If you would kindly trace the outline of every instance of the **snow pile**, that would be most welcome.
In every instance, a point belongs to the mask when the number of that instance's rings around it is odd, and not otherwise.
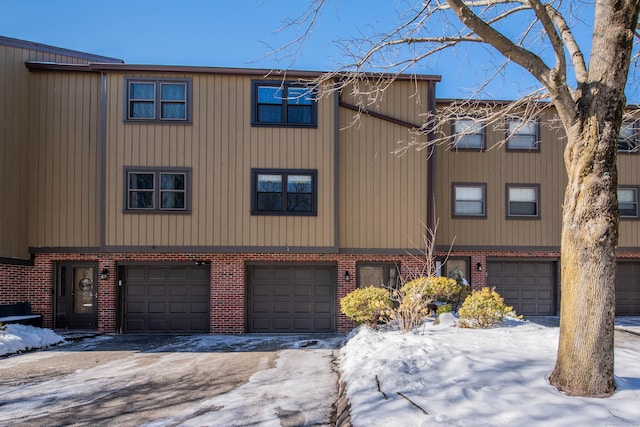
[[[51,330],[18,324],[6,324],[4,330],[0,330],[0,356],[48,346],[64,342],[63,338]]]
[[[615,348],[617,390],[611,398],[595,399],[569,397],[559,392],[547,382],[557,356],[558,328],[511,320],[502,327],[484,330],[453,328],[449,320],[438,325],[427,324],[414,333],[386,332],[361,327],[341,351],[341,370],[351,405],[351,418],[354,426],[543,426],[567,426],[640,425],[640,359],[638,350]]]

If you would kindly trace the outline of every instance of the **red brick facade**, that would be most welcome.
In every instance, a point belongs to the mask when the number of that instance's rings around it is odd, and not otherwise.
[[[409,255],[306,254],[220,253],[102,253],[98,254],[84,253],[72,254],[51,253],[36,255],[34,266],[0,265],[0,303],[9,303],[30,300],[33,312],[43,314],[45,327],[52,327],[54,274],[55,262],[81,261],[97,263],[99,272],[106,268],[109,272],[106,278],[98,280],[98,329],[105,332],[116,332],[116,308],[117,266],[132,262],[165,263],[205,261],[211,265],[210,333],[242,333],[246,331],[246,264],[253,262],[272,262],[295,263],[299,262],[332,263],[337,266],[337,301],[356,288],[357,280],[357,264],[363,262],[378,262],[399,263],[402,272],[407,272],[414,268],[420,268],[421,258]],[[506,258],[523,259],[559,259],[559,251],[531,251],[523,252],[501,251],[461,251],[450,255],[457,257],[467,257],[470,261],[471,284],[474,289],[492,285],[486,282],[486,267],[488,259]],[[353,323],[342,314],[337,306],[337,332],[346,332],[353,328]],[[640,252],[626,252],[619,254],[619,258],[629,258],[640,259]],[[350,271],[350,281],[345,280],[345,271]]]

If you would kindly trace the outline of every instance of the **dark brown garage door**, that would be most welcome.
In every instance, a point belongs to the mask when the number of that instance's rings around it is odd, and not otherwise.
[[[209,333],[209,325],[210,267],[182,266],[128,266],[124,268],[123,313],[123,327],[125,333]]]
[[[556,263],[540,261],[489,261],[487,265],[487,284],[491,287],[495,286],[497,291],[503,298],[506,304],[513,307],[517,314],[528,315],[556,315]]]
[[[250,265],[247,270],[248,288],[248,332],[336,332],[336,306],[337,302],[336,267],[331,265],[275,265]]]
[[[621,316],[636,316],[640,315],[640,262],[629,262],[621,261],[617,263],[616,298],[616,315]]]

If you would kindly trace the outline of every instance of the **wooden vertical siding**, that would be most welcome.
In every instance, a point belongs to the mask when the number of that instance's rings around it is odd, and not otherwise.
[[[437,241],[439,246],[470,247],[558,247],[560,243],[561,209],[567,180],[563,158],[565,143],[557,123],[552,126],[549,121],[556,118],[553,109],[548,108],[540,118],[540,151],[507,152],[506,147],[495,145],[504,138],[504,130],[492,128],[487,132],[487,150],[483,152],[471,151],[455,151],[446,146],[438,146],[436,152],[436,210],[442,224],[438,231]],[[486,218],[452,218],[452,182],[486,184]],[[540,219],[506,219],[506,184],[540,184]]]
[[[100,218],[99,201],[100,77],[97,73],[58,72],[32,73],[29,94],[30,111],[29,116],[30,127],[29,134],[30,145],[29,154],[29,245],[35,247],[99,247],[99,224]]]
[[[37,46],[30,48],[21,46],[25,43],[1,40],[0,45],[0,138],[0,222],[0,257],[29,258],[28,247],[49,244],[81,243],[79,239],[64,236],[63,240],[49,238],[44,231],[44,223],[57,227],[60,220],[69,213],[67,209],[54,211],[53,194],[36,196],[36,192],[42,192],[37,183],[47,184],[52,188],[51,175],[44,177],[42,167],[51,173],[54,168],[34,161],[39,158],[38,151],[43,147],[44,141],[35,139],[44,136],[47,130],[54,132],[56,138],[62,136],[61,129],[65,130],[65,137],[73,141],[75,117],[70,123],[63,123],[65,112],[52,110],[43,115],[43,100],[51,97],[48,89],[32,87],[41,78],[29,72],[25,66],[25,61],[39,61],[73,63],[87,63],[87,59],[57,53],[55,48],[39,50]],[[75,88],[71,88],[65,83],[68,92],[56,96],[76,98]],[[55,113],[60,121],[54,125],[45,122],[53,118]],[[32,203],[42,201],[46,198],[50,199],[48,204]],[[74,110],[68,116],[79,115],[80,110]],[[57,140],[57,148],[68,143]],[[63,219],[66,224],[76,217]],[[84,212],[95,217],[98,212]],[[60,103],[50,105],[58,108],[64,104]],[[58,76],[61,86],[56,89],[62,89],[62,77]],[[66,180],[62,184],[68,185],[70,181]],[[54,127],[61,131],[55,134]],[[56,163],[56,168],[63,166]]]
[[[631,154],[618,154],[618,186],[633,186],[640,187],[640,153],[636,152]],[[619,248],[637,248],[640,244],[640,219],[624,219],[620,221]]]
[[[340,248],[365,251],[423,249],[424,226],[427,222],[427,189],[428,175],[426,151],[418,152],[412,150],[401,156],[393,154],[399,142],[408,140],[411,136],[408,127],[383,119],[361,114],[358,121],[353,122],[355,111],[341,107],[339,116],[340,128],[339,141],[339,198]],[[366,108],[397,120],[419,125],[423,119],[421,115],[427,111],[428,87],[426,83],[404,82],[398,81],[385,94],[380,103]],[[345,89],[342,100],[349,104],[358,104],[358,99]]]
[[[251,76],[215,74],[127,74],[114,72],[108,75],[106,202],[105,244],[112,247],[217,247],[232,250],[243,247],[335,247],[335,212],[334,108],[332,99],[323,99],[318,104],[318,129],[268,128],[251,126]],[[190,214],[143,214],[123,212],[123,169],[129,166],[178,167],[192,167],[192,210]],[[191,124],[144,124],[124,122],[124,78],[137,75],[162,78],[169,77],[191,78],[193,91],[193,119]],[[251,168],[318,169],[318,216],[251,216]]]

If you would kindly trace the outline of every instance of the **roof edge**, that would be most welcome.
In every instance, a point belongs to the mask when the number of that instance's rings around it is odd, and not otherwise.
[[[73,50],[24,40],[12,38],[0,35],[0,45],[27,49],[49,53],[69,56],[87,60],[88,61],[110,63],[124,63],[124,60],[120,59]]]

